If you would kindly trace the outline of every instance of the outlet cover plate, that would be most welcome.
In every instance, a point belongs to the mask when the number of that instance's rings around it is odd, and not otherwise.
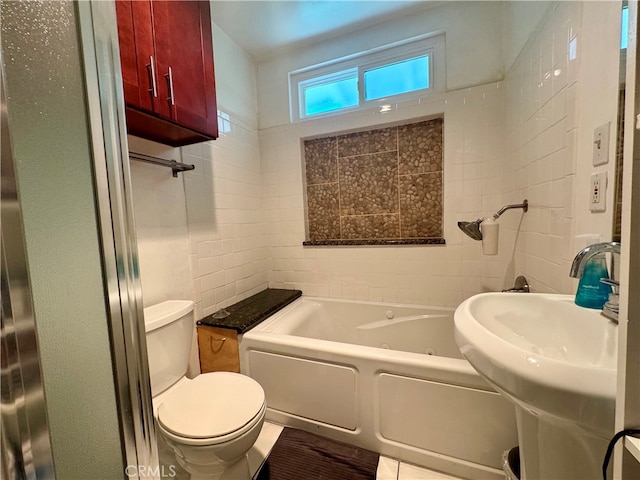
[[[591,174],[590,209],[591,212],[602,212],[606,211],[607,174],[605,170],[604,172]]]

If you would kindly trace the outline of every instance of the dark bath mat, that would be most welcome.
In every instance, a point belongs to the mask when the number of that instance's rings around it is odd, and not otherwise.
[[[305,431],[288,428],[284,428],[267,459],[260,470],[256,480],[375,480],[379,457],[377,453],[357,447],[325,438]]]

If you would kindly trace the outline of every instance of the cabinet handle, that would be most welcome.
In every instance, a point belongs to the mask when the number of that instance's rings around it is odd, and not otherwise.
[[[168,73],[164,75],[167,79],[169,92],[169,97],[167,97],[167,100],[171,106],[175,106],[174,92],[173,88],[172,67],[168,67]]]
[[[149,56],[150,62],[146,66],[149,73],[151,88],[148,89],[149,92],[152,93],[153,97],[157,99],[157,92],[156,77],[154,61],[154,56]]]
[[[210,337],[210,348],[213,353],[215,353],[219,352],[222,348],[227,337],[217,338]],[[215,349],[214,350],[214,342],[220,342],[219,348]]]

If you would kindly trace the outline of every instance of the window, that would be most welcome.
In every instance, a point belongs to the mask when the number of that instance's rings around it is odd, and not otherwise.
[[[628,6],[624,6],[622,9],[621,20],[621,38],[620,45],[621,43],[620,49],[626,49],[628,44],[628,25],[629,21]]]
[[[444,89],[444,34],[422,36],[334,61],[289,73],[290,83],[291,117],[293,121],[330,115],[347,111],[381,105],[390,101],[397,101]]]

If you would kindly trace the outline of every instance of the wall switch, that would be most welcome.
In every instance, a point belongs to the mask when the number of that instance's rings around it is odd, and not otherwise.
[[[594,130],[593,145],[593,166],[605,165],[609,160],[609,139],[610,123],[607,123]]]
[[[607,171],[599,173],[595,173],[591,175],[590,209],[591,212],[602,212],[606,211],[606,203],[607,177]]]

